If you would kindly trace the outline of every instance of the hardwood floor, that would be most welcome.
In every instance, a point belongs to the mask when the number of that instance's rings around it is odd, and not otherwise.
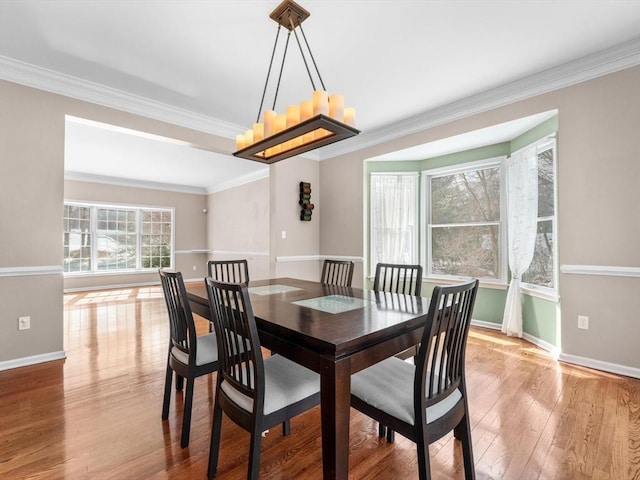
[[[164,300],[159,286],[154,287],[67,294],[64,299],[64,345],[68,359],[0,372],[0,479],[205,479],[214,384],[213,377],[198,378],[195,389],[190,447],[180,449],[181,395],[173,395],[169,421],[161,421],[162,398],[168,331]],[[525,341],[509,338],[490,330],[472,328],[467,351],[467,373],[474,454],[478,479],[640,480],[640,381],[556,362],[548,354]],[[293,419],[291,436],[283,437],[279,429],[273,429],[262,441],[260,478],[266,479],[320,479],[322,475],[319,407]],[[350,479],[417,479],[415,445],[397,434],[394,445],[378,438],[376,423],[352,409],[350,428]],[[249,435],[225,418],[218,479],[245,479]],[[434,480],[464,478],[460,447],[450,434],[429,447]],[[203,332],[208,328],[204,320],[198,319]]]

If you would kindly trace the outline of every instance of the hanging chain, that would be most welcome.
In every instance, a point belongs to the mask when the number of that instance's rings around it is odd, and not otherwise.
[[[318,68],[316,62],[305,35],[302,27],[302,23],[300,21],[299,26],[299,27],[308,50],[318,76],[323,89],[323,90],[327,91],[323,81]],[[306,64],[306,59],[305,61],[305,66]],[[304,54],[303,57],[304,59]],[[315,91],[315,86],[314,89]]]
[[[287,40],[285,44],[285,48],[282,61],[280,72],[277,85],[276,88],[272,110],[276,111],[275,110],[275,107],[280,85],[282,75],[285,61],[291,32],[289,31],[287,36]]]
[[[265,96],[272,66],[274,58],[278,40],[281,26],[279,24],[276,36],[272,53],[271,58],[265,83],[262,96],[258,113],[256,123],[259,123]],[[275,100],[274,103],[275,105]]]
[[[317,90],[316,89],[310,70],[300,42],[294,27],[291,17],[289,17],[290,25],[291,25],[291,29],[294,33],[297,43],[307,71],[309,78],[311,82],[313,91]],[[300,18],[298,24],[301,28]],[[308,43],[307,46],[308,49]]]

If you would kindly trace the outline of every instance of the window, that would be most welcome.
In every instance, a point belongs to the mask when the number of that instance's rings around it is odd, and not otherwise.
[[[92,267],[91,258],[92,258],[91,217],[91,211],[89,207],[76,205],[72,205],[64,204],[64,211],[63,227],[64,235],[63,241],[64,249],[64,257],[63,272],[84,272],[91,271]]]
[[[418,172],[408,172],[406,173],[371,173],[370,180],[370,211],[371,249],[370,253],[371,265],[371,272],[375,271],[376,264],[380,262],[393,263],[414,264],[418,262],[417,248]]]
[[[173,246],[173,209],[166,209],[108,205],[101,205],[67,202],[64,207],[64,272],[73,273],[81,273],[138,271],[172,266]]]
[[[502,178],[501,159],[492,159],[484,161],[426,172],[425,181],[427,208],[427,275],[435,277],[463,277],[472,276],[488,281],[504,281],[505,269],[502,251],[504,229],[501,206]]]
[[[555,199],[555,171],[556,143],[555,139],[546,139],[537,143],[538,173],[538,211],[537,234],[533,259],[528,269],[523,275],[522,282],[532,287],[539,287],[555,289],[555,263],[556,259],[555,250],[555,227],[556,221],[555,214],[556,210]]]

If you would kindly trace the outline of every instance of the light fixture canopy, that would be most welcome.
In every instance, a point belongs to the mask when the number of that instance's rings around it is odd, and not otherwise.
[[[269,16],[278,24],[278,29],[257,118],[253,128],[236,137],[237,150],[233,155],[237,157],[269,164],[360,134],[359,130],[355,128],[355,109],[345,108],[343,95],[336,94],[328,95],[302,27],[302,22],[311,14],[292,0],[284,0]],[[289,105],[285,114],[276,114],[275,107],[289,40],[293,31],[313,88],[313,100],[306,100],[297,105]],[[288,32],[272,109],[264,112],[264,121],[261,122],[262,109],[272,67],[281,27],[285,27]],[[317,90],[296,29],[300,30],[322,88]]]

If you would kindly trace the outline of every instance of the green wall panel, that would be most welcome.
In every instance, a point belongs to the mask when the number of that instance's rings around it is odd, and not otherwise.
[[[559,307],[558,303],[524,294],[523,297],[523,305],[522,309],[523,317],[523,331],[546,342],[555,346],[560,346],[559,332],[560,328],[559,317]]]

